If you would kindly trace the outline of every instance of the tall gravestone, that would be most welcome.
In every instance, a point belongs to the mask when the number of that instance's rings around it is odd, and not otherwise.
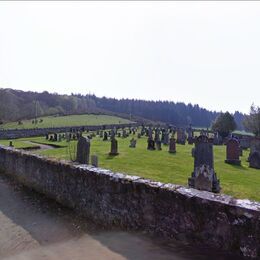
[[[154,140],[157,144],[158,141],[160,141],[160,132],[157,128],[155,131],[155,136]]]
[[[118,151],[118,141],[114,138],[112,139],[111,140],[111,150],[109,154],[109,155],[114,156],[118,155],[119,154]]]
[[[77,146],[77,150],[76,161],[82,164],[89,164],[90,148],[90,141],[84,137],[82,136],[81,136],[78,141]]]
[[[185,145],[186,139],[186,135],[184,130],[182,129],[177,129],[177,143],[180,144]]]
[[[105,130],[103,137],[103,141],[107,141],[108,139],[108,134]]]
[[[241,161],[239,159],[240,153],[240,149],[238,140],[235,138],[231,138],[227,141],[226,148],[226,158],[225,163],[236,165],[240,165],[241,163]]]
[[[208,142],[208,140],[207,136],[200,136],[195,140],[194,159],[194,171],[192,172],[192,176],[188,180],[188,186],[196,189],[209,191],[216,192],[216,193],[220,191],[220,186],[219,181],[216,174],[214,170],[213,153],[213,144]]]
[[[188,139],[188,144],[193,144],[194,140],[194,133],[192,127],[191,126],[191,124],[187,130],[188,136],[187,141]]]
[[[215,145],[221,145],[222,143],[222,138],[219,134],[218,132],[214,132],[213,143]]]
[[[260,169],[260,138],[255,138],[251,140],[250,150],[250,154],[248,159],[249,163],[249,167],[253,168]]]

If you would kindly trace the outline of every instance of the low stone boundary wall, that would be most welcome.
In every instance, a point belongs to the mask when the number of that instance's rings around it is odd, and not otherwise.
[[[64,205],[74,209],[85,216],[99,223],[107,225],[116,225],[126,229],[143,230],[170,238],[175,238],[197,244],[201,244],[223,249],[250,257],[260,257],[260,203],[235,199],[226,195],[219,195],[187,188],[178,185],[155,182],[135,176],[130,176],[90,166],[74,164],[66,161],[58,161],[11,148],[0,146],[0,171],[8,175],[14,176],[18,181],[29,187],[54,199]]]
[[[133,123],[129,124],[121,124],[103,125],[77,126],[63,127],[43,128],[23,129],[14,129],[0,130],[0,139],[11,139],[22,138],[38,136],[43,136],[49,133],[62,133],[71,131],[72,129],[76,131],[82,130],[86,131],[87,130],[92,131],[109,129],[113,129],[114,127],[118,128],[133,127],[139,125],[136,123]]]

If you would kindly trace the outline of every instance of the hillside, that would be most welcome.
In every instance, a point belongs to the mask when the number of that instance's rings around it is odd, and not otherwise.
[[[161,122],[169,124],[173,124],[179,126],[186,126],[191,123],[192,125],[202,127],[209,127],[219,113],[215,111],[209,111],[196,105],[163,101],[149,101],[130,99],[118,99],[102,97],[102,98],[91,95],[82,95],[78,94],[66,95],[52,94],[45,91],[41,93],[33,92],[27,92],[10,89],[0,89],[0,123],[34,118],[35,116],[39,117],[53,115],[58,115],[89,114],[104,114],[123,117],[128,119],[130,118],[136,121],[144,121],[144,119],[150,120],[156,122]],[[242,123],[244,115],[236,111],[234,115],[238,129],[243,129]]]
[[[38,128],[62,127],[71,126],[80,126],[85,125],[83,126],[92,125],[97,125],[120,124],[127,124],[132,122],[132,121],[118,117],[106,115],[82,114],[84,115],[79,115],[57,116],[53,116],[41,117],[37,119],[37,120],[35,124],[35,120],[22,120],[19,125],[17,122],[13,122],[7,123],[0,125],[0,129],[28,129],[37,127]]]

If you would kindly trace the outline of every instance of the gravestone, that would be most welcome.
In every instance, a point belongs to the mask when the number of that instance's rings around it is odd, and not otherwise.
[[[155,136],[154,140],[157,144],[158,141],[160,141],[160,132],[157,128],[155,131]]]
[[[170,139],[169,148],[169,153],[176,153],[176,142],[175,138],[171,137]]]
[[[208,142],[208,138],[205,136],[199,136],[199,137],[195,139],[194,160],[194,170],[192,174],[191,178],[188,179],[188,183],[189,187],[201,190],[211,191],[216,193],[220,191],[220,188],[219,181],[216,174],[214,170],[213,159],[213,144]]]
[[[130,143],[129,147],[132,148],[136,148],[136,142],[137,142],[133,137],[130,141]]]
[[[179,128],[177,131],[177,141],[175,141],[179,144],[185,145],[186,139],[186,135],[184,130]]]
[[[109,155],[114,156],[118,155],[119,154],[118,151],[118,141],[114,138],[112,139],[111,140],[111,150],[109,154]]]
[[[66,142],[69,142],[70,140],[70,134],[66,132],[65,134],[65,138]]]
[[[222,138],[219,134],[218,132],[214,132],[213,143],[215,145],[222,145]]]
[[[164,131],[162,135],[162,141],[164,145],[168,145],[169,143],[169,135],[168,131]]]
[[[249,162],[249,167],[257,169],[260,169],[260,138],[255,138],[251,140],[250,153],[248,160]]]
[[[111,139],[115,138],[116,131],[113,129],[110,131],[110,137]]]
[[[123,131],[122,137],[125,138],[127,137],[127,133],[125,129]]]
[[[239,143],[237,139],[235,138],[231,138],[227,141],[226,148],[226,158],[225,163],[236,165],[240,165],[241,163],[240,159],[239,161],[239,156],[240,152]]]
[[[245,136],[243,136],[240,140],[240,145],[242,149],[246,150],[250,148],[250,143],[252,138]]]
[[[91,165],[95,167],[98,167],[98,156],[96,155],[91,155]]]
[[[54,133],[53,137],[53,141],[55,141],[56,142],[58,137],[57,133]]]
[[[191,124],[187,130],[188,136],[187,141],[188,139],[188,144],[193,144],[194,140],[194,135],[193,130],[191,126]]]
[[[153,137],[153,130],[150,128],[149,127],[147,134],[148,132],[148,138],[152,139]]]
[[[9,147],[14,147],[13,144],[13,142],[11,141],[9,141]]]
[[[76,161],[82,164],[89,164],[90,146],[90,144],[89,140],[82,136],[81,136],[78,141],[77,146],[77,150]]]
[[[158,150],[162,150],[161,143],[161,141],[159,139],[156,143],[156,149]]]
[[[108,139],[108,134],[105,130],[103,137],[103,141],[107,141]]]
[[[147,150],[155,150],[155,143],[153,139],[152,138],[148,138],[147,143],[148,143]]]

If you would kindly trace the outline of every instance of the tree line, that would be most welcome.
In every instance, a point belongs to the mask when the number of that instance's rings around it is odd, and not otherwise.
[[[119,99],[103,97],[101,98],[94,95],[84,95],[78,94],[64,95],[60,95],[56,93],[50,93],[46,91],[40,93],[29,91],[24,91],[9,89],[0,89],[0,122],[23,120],[24,119],[31,119],[36,116],[55,115],[63,115],[89,113],[94,113],[119,114],[129,118],[135,117],[148,119],[157,122],[163,122],[169,124],[173,124],[177,126],[186,126],[190,124],[200,127],[210,127],[220,113],[215,111],[210,111],[197,105],[187,104],[179,102],[159,101],[149,101],[133,99]],[[235,112],[234,117],[238,130],[243,128],[242,122],[246,116],[239,112]]]

